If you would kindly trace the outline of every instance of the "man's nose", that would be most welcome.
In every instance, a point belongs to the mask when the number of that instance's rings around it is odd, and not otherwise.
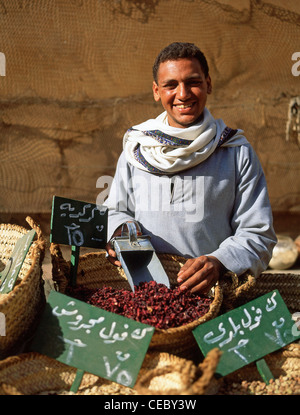
[[[184,100],[190,97],[190,89],[185,83],[181,83],[178,85],[177,92],[177,97],[180,99]]]

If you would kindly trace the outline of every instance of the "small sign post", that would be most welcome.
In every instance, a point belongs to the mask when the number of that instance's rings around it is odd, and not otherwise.
[[[108,211],[107,207],[62,197],[54,196],[52,204],[51,229],[50,242],[71,246],[71,285],[76,285],[77,270],[80,250],[80,247],[86,247],[98,249],[102,249],[106,247]]]
[[[224,376],[252,362],[256,362],[257,368],[263,379],[267,384],[273,376],[263,357],[268,354],[275,351],[300,338],[299,332],[293,330],[294,322],[291,315],[278,290],[275,290],[237,308],[199,326],[193,330],[193,334],[203,354],[206,355],[209,350],[216,347],[220,349],[222,353],[220,360],[216,369],[216,376]]]
[[[107,207],[62,197],[57,196],[53,196],[52,206],[51,225],[50,242],[71,246],[71,266],[70,270],[71,278],[71,285],[75,287],[76,283],[78,266],[80,251],[80,246],[98,249],[106,248],[108,212]],[[72,391],[76,391],[80,384],[84,371],[78,369],[74,383],[72,386]]]
[[[83,375],[85,371],[129,387],[133,387],[148,348],[155,329],[151,326],[136,321],[101,309],[52,290],[48,297],[45,309],[31,345],[31,350],[44,354],[66,364],[77,368],[77,374],[71,389],[75,393],[79,387]]]
[[[0,286],[0,294],[6,294],[13,290],[21,268],[28,251],[30,247],[34,237],[36,233],[34,230],[31,230],[17,241],[10,258],[9,259],[4,270],[0,274],[1,285]]]

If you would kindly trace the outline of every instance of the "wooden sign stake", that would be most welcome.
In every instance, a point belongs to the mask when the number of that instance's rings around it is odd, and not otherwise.
[[[71,285],[74,287],[76,284],[77,274],[79,258],[80,248],[81,247],[72,245],[71,248]]]
[[[80,386],[84,373],[85,373],[84,370],[80,369],[77,369],[76,375],[74,380],[71,386],[70,391],[75,393],[79,390],[78,389]]]
[[[274,379],[274,377],[265,360],[263,358],[257,361],[256,360],[256,364],[258,371],[264,382],[268,385],[270,380],[273,379]]]

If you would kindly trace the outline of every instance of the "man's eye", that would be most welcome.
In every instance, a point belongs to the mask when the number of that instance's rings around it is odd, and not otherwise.
[[[173,89],[177,87],[177,85],[175,84],[168,84],[163,87],[166,89]]]
[[[189,82],[189,85],[193,86],[197,86],[202,84],[202,81],[200,80],[193,80]]]

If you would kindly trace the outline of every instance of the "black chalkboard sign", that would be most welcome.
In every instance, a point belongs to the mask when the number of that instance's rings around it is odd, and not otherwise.
[[[51,291],[48,297],[45,309],[31,345],[30,349],[46,355],[78,369],[78,379],[75,379],[78,388],[84,371],[88,372],[129,387],[133,387],[147,351],[154,331],[154,327],[133,320],[104,310],[55,291]]]
[[[24,260],[31,245],[33,239],[36,233],[34,230],[31,230],[17,241],[12,253],[8,261],[4,270],[0,274],[1,285],[0,286],[0,293],[5,294],[9,293],[14,287]]]
[[[104,249],[107,242],[108,207],[66,198],[55,196],[54,195],[52,205],[51,227],[50,242],[71,246],[71,284],[74,286],[76,282],[78,263],[79,259],[80,247],[85,247],[99,249]]]
[[[107,227],[108,209],[104,206],[66,198],[55,196],[54,195],[52,205],[51,228],[50,242],[79,247],[86,247],[100,249],[105,248],[107,240]]]
[[[217,347],[223,352],[216,370],[217,375],[224,376],[252,362],[257,361],[259,362],[258,370],[263,370],[263,356],[275,351],[300,338],[300,333],[296,330],[292,330],[295,324],[290,313],[281,296],[277,289],[248,303],[198,326],[193,332],[193,334],[201,350],[204,355],[213,348]]]

